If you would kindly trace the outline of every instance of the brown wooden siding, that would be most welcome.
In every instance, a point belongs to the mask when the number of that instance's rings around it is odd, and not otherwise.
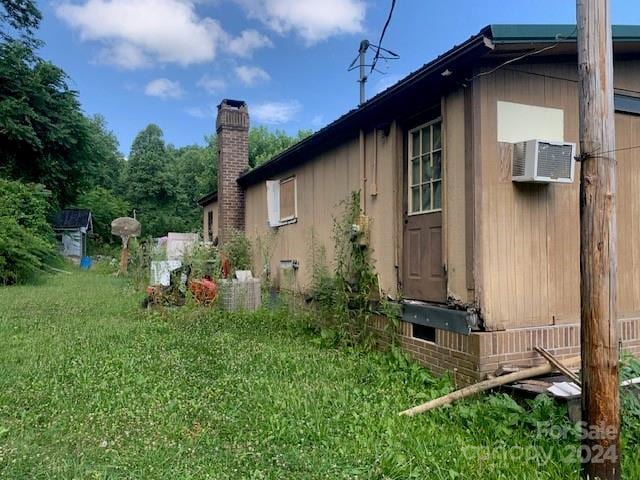
[[[514,328],[573,323],[579,320],[579,165],[573,185],[515,185],[510,178],[511,145],[497,142],[497,101],[501,100],[545,107],[560,108],[564,110],[564,141],[578,143],[577,95],[576,66],[568,64],[549,65],[528,65],[503,69],[474,81],[479,92],[482,125],[478,145],[479,153],[475,159],[479,164],[477,186],[481,189],[478,212],[482,212],[476,219],[478,253],[481,264],[476,273],[481,283],[478,299],[486,326],[490,329]],[[627,183],[640,184],[640,170],[630,160],[638,151],[630,151],[629,156],[619,155],[620,166],[619,177],[625,179],[618,197],[620,238],[629,240],[637,227],[631,219],[640,208],[640,197]],[[639,316],[638,294],[631,293],[638,278],[638,262],[629,261],[639,252],[637,235],[631,246],[620,246],[624,252],[619,261],[620,281],[619,287],[620,311],[628,315]],[[639,91],[638,62],[616,63],[616,86]],[[618,113],[617,145],[639,144],[638,117],[624,118]]]

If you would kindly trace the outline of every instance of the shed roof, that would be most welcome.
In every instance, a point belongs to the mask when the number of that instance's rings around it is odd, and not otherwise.
[[[87,209],[63,209],[56,214],[53,219],[53,228],[60,230],[82,228],[91,228],[91,212]]]
[[[399,111],[399,99],[411,105],[409,98],[427,83],[432,91],[465,80],[464,74],[477,61],[488,54],[506,60],[517,56],[537,54],[537,49],[548,44],[557,44],[557,48],[549,49],[540,55],[576,54],[576,24],[546,25],[525,24],[497,25],[486,26],[463,43],[455,46],[356,108],[349,111],[331,123],[256,168],[247,172],[238,178],[238,183],[245,188],[310,160],[314,151],[354,136],[362,126],[375,127],[376,122]],[[612,36],[615,45],[614,53],[640,52],[640,25],[613,25]],[[441,74],[447,70],[454,73],[447,79]]]
[[[218,194],[217,189],[213,191],[208,193],[199,199],[197,201],[198,204],[203,207],[217,201],[218,199]]]

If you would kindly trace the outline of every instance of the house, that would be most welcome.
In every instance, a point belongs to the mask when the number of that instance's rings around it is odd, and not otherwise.
[[[92,219],[91,212],[86,209],[63,209],[56,214],[53,220],[53,229],[55,233],[59,248],[60,253],[65,257],[73,260],[79,262],[81,258],[87,255],[87,236],[92,230]]]
[[[575,355],[580,349],[579,164],[574,160],[573,145],[578,143],[578,97],[575,25],[491,25],[302,141],[251,171],[247,162],[248,107],[244,102],[225,100],[218,106],[219,189],[202,200],[205,232],[224,243],[234,229],[243,230],[253,240],[271,235],[274,243],[266,266],[276,281],[291,273],[297,289],[304,290],[310,278],[309,248],[311,233],[331,253],[331,219],[340,213],[339,203],[360,190],[361,208],[370,221],[370,243],[382,289],[395,298],[404,299],[401,344],[412,355],[436,372],[456,370],[459,382],[474,382],[504,365],[530,364],[540,361],[533,347],[544,346],[561,358]],[[640,157],[640,131],[640,26],[613,26],[618,177],[618,304],[620,340],[625,350],[640,354]],[[541,143],[526,143],[541,161],[556,163],[541,182],[523,181],[524,141],[540,139]],[[262,270],[264,259],[255,251],[255,269]]]

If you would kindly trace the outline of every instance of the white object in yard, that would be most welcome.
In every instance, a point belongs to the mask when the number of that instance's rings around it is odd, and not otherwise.
[[[193,233],[177,233],[172,232],[168,233],[166,245],[167,257],[170,260],[182,260],[184,254],[194,247],[197,243],[199,238],[197,234]]]
[[[640,377],[635,377],[637,378],[630,379],[622,382],[621,385],[622,386],[624,387],[634,385],[640,385]]]
[[[557,397],[570,397],[582,394],[581,393],[581,388],[573,382],[557,382],[547,389],[551,393]]]
[[[253,279],[252,274],[250,270],[237,270],[235,274],[237,280],[242,281],[247,281]]]
[[[150,269],[150,281],[151,285],[155,285],[170,286],[170,278],[171,272],[181,267],[183,263],[179,260],[168,260],[166,261],[152,261]]]
[[[569,143],[534,139],[513,144],[512,167],[512,181],[517,182],[554,183],[572,183],[575,169],[575,143]]]

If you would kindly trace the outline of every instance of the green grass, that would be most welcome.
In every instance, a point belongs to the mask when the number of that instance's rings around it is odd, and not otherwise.
[[[447,391],[448,379],[434,379],[424,370],[396,355],[324,347],[294,319],[283,311],[228,315],[210,309],[186,308],[148,313],[138,309],[139,297],[124,280],[95,273],[77,273],[46,278],[40,285],[0,288],[0,478],[15,479],[85,478],[248,479],[376,478],[465,479],[549,479],[577,477],[578,463],[571,457],[563,462],[576,440],[554,438],[535,429],[536,421],[549,421],[566,426],[562,410],[544,398],[524,407],[503,396],[486,396],[412,418],[398,417],[396,412]],[[640,478],[640,447],[631,444],[625,448],[625,478]],[[519,451],[536,458],[518,458]]]

